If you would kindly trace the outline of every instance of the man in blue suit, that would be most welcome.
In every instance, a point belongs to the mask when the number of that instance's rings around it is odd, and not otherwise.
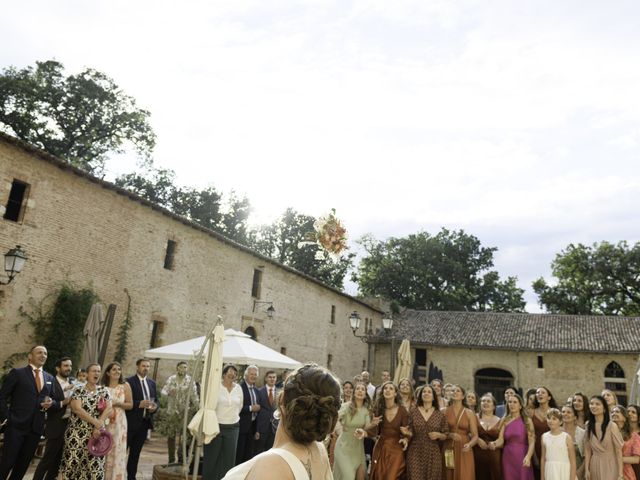
[[[29,352],[28,357],[29,365],[11,370],[4,381],[0,390],[0,424],[6,422],[6,429],[4,435],[4,444],[0,466],[0,480],[19,480],[23,478],[34,455],[41,437],[44,431],[46,410],[54,404],[52,398],[55,378],[42,369],[47,359],[47,349],[43,346],[34,346]]]
[[[244,380],[240,383],[243,393],[243,405],[240,412],[239,427],[239,433],[236,454],[236,465],[244,462],[254,457],[255,453],[255,448],[257,428],[257,417],[261,408],[259,402],[256,382],[259,372],[258,367],[254,365],[249,365],[244,372]]]
[[[273,415],[277,407],[277,396],[278,392],[276,385],[277,375],[275,371],[271,370],[266,372],[264,379],[265,385],[258,390],[259,403],[261,408],[258,414],[257,420],[256,449],[255,454],[259,454],[272,448],[275,436],[275,430],[272,424]]]
[[[128,480],[135,480],[138,466],[139,457],[149,430],[153,427],[152,417],[157,411],[157,402],[156,383],[151,379],[147,377],[150,367],[150,362],[144,358],[136,360],[137,374],[126,379],[132,389],[133,409],[126,411],[127,423],[127,439],[129,450],[129,455],[127,465],[127,472]]]

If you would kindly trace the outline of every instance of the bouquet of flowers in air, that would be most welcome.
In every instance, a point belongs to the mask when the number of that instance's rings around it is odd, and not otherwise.
[[[315,258],[320,260],[324,259],[327,255],[335,261],[338,261],[342,252],[347,248],[347,231],[343,224],[336,216],[334,208],[330,213],[317,219],[314,223],[314,231],[307,233],[303,242],[299,242],[298,247],[306,245],[316,245],[320,248],[316,253]]]

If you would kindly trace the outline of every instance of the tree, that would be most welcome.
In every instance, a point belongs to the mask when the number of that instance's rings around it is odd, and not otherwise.
[[[123,153],[128,143],[142,156],[149,156],[155,145],[155,135],[149,123],[150,112],[138,108],[134,99],[126,94],[104,73],[88,68],[76,75],[63,76],[63,64],[50,60],[19,70],[13,67],[5,68],[0,76],[0,124],[5,131],[74,165],[95,174],[102,174],[108,153]]]
[[[569,244],[567,248],[557,255],[551,265],[552,274],[556,279],[555,285],[549,285],[542,277],[533,282],[533,288],[539,298],[540,305],[553,313],[596,315],[615,315],[636,316],[640,315],[640,242],[631,247],[624,240],[615,245],[608,242],[595,243],[591,246]]]
[[[298,244],[306,239],[306,234],[313,231],[316,218],[296,212],[293,208],[288,208],[273,224],[262,226],[253,233],[250,245],[258,252],[279,262],[316,278],[326,284],[339,289],[343,288],[343,282],[347,272],[353,265],[354,254],[348,254],[336,262],[328,258],[316,258],[317,249],[310,245],[299,246]]]
[[[501,281],[497,272],[489,270],[493,265],[493,255],[497,248],[482,247],[480,242],[475,236],[467,234],[462,230],[453,232],[443,228],[436,236],[421,232],[402,238],[390,238],[385,241],[379,241],[370,236],[363,237],[359,242],[367,252],[352,280],[358,282],[360,292],[365,295],[378,296],[397,302],[404,307],[422,310],[453,310],[519,312],[524,311],[523,290],[517,287],[515,277],[508,277],[506,281]]]
[[[229,194],[227,199],[212,186],[200,190],[190,187],[180,187],[175,184],[175,174],[173,170],[154,167],[152,162],[148,161],[142,165],[142,169],[137,172],[122,175],[115,179],[115,184],[167,209],[177,214],[185,217],[199,224],[204,227],[220,233],[231,239],[244,244],[248,244],[248,230],[247,223],[250,210],[249,200],[245,197],[238,197],[233,191]]]

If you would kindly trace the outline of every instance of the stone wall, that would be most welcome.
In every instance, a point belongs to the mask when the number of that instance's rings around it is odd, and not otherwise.
[[[12,181],[16,179],[30,184],[24,219],[17,223],[0,218],[0,254],[19,243],[30,257],[24,269],[13,283],[0,289],[0,363],[13,353],[25,351],[32,342],[30,326],[19,313],[20,308],[31,309],[33,304],[46,300],[62,282],[70,282],[79,287],[92,286],[104,304],[116,303],[117,309],[108,358],[113,354],[116,332],[125,315],[129,295],[131,299],[131,318],[135,321],[129,337],[129,352],[124,373],[132,372],[135,359],[149,348],[154,321],[159,322],[159,346],[202,335],[215,323],[217,314],[222,316],[226,327],[241,330],[254,325],[259,341],[302,362],[314,361],[325,366],[331,354],[331,366],[337,374],[345,377],[362,369],[367,347],[352,335],[348,325],[348,315],[355,310],[381,324],[380,312],[353,298],[331,289],[211,234],[189,225],[161,211],[105,185],[0,139],[0,211],[6,205]],[[176,242],[173,269],[163,268],[168,240]],[[260,298],[252,297],[252,282],[255,269],[263,271]],[[161,380],[174,369],[174,361],[162,361],[159,376]],[[276,313],[272,320],[266,316],[266,304],[253,305],[255,300],[273,303]],[[335,308],[335,324],[331,323],[332,304]]]
[[[485,368],[499,368],[512,374],[515,386],[522,388],[524,392],[529,388],[543,385],[549,388],[558,401],[565,400],[577,390],[581,390],[588,396],[601,393],[605,386],[604,370],[610,362],[615,361],[621,366],[625,374],[625,379],[615,379],[615,381],[626,383],[626,390],[630,393],[636,367],[638,356],[633,354],[591,353],[549,352],[519,352],[504,350],[486,350],[467,348],[455,348],[440,346],[417,346],[427,350],[427,368],[430,362],[443,371],[443,375],[445,383],[457,383],[466,388],[474,388],[475,374],[478,370]],[[377,345],[375,358],[374,377],[377,383],[381,371],[390,367],[390,346],[386,344]],[[541,354],[543,368],[538,368],[538,358]],[[416,345],[412,345],[412,358],[415,358]]]

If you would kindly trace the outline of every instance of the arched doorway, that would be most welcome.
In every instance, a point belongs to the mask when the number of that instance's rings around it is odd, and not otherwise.
[[[257,340],[257,333],[256,329],[252,326],[248,326],[244,331],[244,333],[250,336],[253,340]]]
[[[474,378],[474,387],[477,394],[482,395],[486,393],[491,393],[495,397],[498,404],[503,403],[504,393],[507,387],[513,386],[513,377],[511,373],[505,370],[498,368],[484,368],[476,371]]]

